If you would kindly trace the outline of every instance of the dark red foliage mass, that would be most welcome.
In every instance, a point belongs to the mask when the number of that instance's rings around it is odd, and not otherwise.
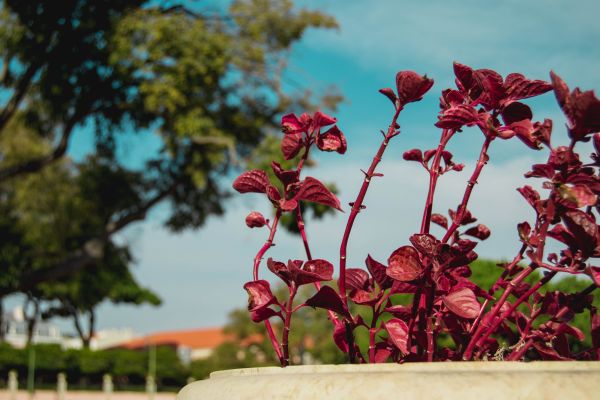
[[[294,311],[307,306],[326,309],[333,324],[332,333],[335,343],[354,362],[478,360],[600,360],[600,317],[590,295],[600,284],[600,230],[597,223],[600,191],[600,102],[592,91],[570,90],[560,77],[551,72],[551,83],[514,73],[504,77],[490,69],[475,69],[455,62],[454,67],[456,88],[442,91],[437,126],[442,130],[438,146],[428,150],[414,149],[403,152],[404,160],[419,163],[429,175],[429,185],[420,229],[392,252],[385,265],[367,255],[364,268],[346,268],[346,251],[355,219],[364,208],[365,195],[373,179],[384,175],[375,171],[391,139],[399,134],[398,116],[409,103],[420,101],[433,85],[433,80],[411,71],[401,71],[396,76],[395,89],[387,88],[379,90],[394,104],[394,115],[380,146],[365,176],[356,199],[352,204],[340,246],[337,285],[330,285],[335,269],[333,262],[312,257],[302,215],[302,202],[313,202],[341,210],[339,199],[321,181],[311,177],[300,178],[310,148],[345,154],[347,147],[346,139],[333,117],[321,113],[283,116],[281,150],[286,159],[297,159],[297,167],[286,171],[275,161],[271,166],[282,190],[273,185],[265,171],[255,170],[244,172],[232,184],[239,193],[261,193],[273,206],[274,217],[271,223],[255,210],[246,217],[246,224],[252,228],[268,227],[269,237],[256,255],[253,266],[254,279],[244,285],[249,295],[249,309],[253,321],[264,323],[282,367],[289,364],[288,337]],[[533,165],[524,176],[541,180],[542,193],[528,185],[517,189],[533,211],[534,219],[516,223],[521,247],[510,262],[502,264],[503,272],[488,291],[472,282],[470,265],[477,257],[476,248],[479,242],[490,238],[491,230],[475,218],[467,207],[482,170],[489,161],[489,148],[495,140],[510,140],[517,137],[526,148],[549,151],[546,163]],[[456,163],[446,147],[449,141],[467,127],[476,127],[482,134],[481,150],[473,171],[466,181],[461,203],[445,215],[434,211],[436,182],[445,172],[462,172],[464,165]],[[259,279],[259,270],[264,256],[274,242],[279,220],[284,213],[294,214],[306,254],[305,261],[293,259],[283,262],[267,258],[267,268],[287,285],[289,294],[286,299],[278,299],[272,292],[268,281]],[[535,121],[531,108],[521,101],[553,90],[568,121],[569,146],[552,146],[552,120]],[[580,293],[544,292],[540,289],[559,272],[589,277],[589,286]],[[583,332],[571,325],[574,315],[589,311],[590,330]],[[360,349],[353,339],[357,328],[365,328],[370,336],[368,350]],[[311,284],[316,291],[310,298],[293,305],[298,287]],[[270,323],[271,318],[280,318],[284,326],[279,338]],[[590,334],[592,349],[569,344],[583,340]],[[576,151],[588,142],[594,145],[590,155]],[[411,298],[410,304],[396,304],[397,293]],[[548,254],[546,246],[551,240],[560,250]],[[450,338],[452,345],[443,347],[438,339],[443,336]],[[432,222],[443,232],[437,236],[430,232]]]

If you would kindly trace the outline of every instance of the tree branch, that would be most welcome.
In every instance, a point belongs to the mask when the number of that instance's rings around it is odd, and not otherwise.
[[[176,189],[178,182],[175,182],[167,188],[159,192],[136,210],[114,221],[109,222],[102,234],[85,242],[83,246],[65,257],[52,266],[34,271],[23,277],[17,286],[0,288],[0,297],[11,293],[27,291],[44,282],[51,281],[70,275],[84,268],[93,264],[103,257],[104,253],[104,248],[110,237],[130,224],[144,219],[147,213],[151,208],[171,194]]]
[[[19,175],[36,172],[47,166],[64,156],[67,150],[70,137],[77,122],[79,122],[79,114],[69,119],[63,128],[61,137],[59,142],[55,148],[51,153],[41,157],[26,161],[22,163],[4,168],[0,169],[0,182],[14,177]]]
[[[0,133],[2,131],[15,113],[28,90],[33,79],[40,67],[42,63],[36,63],[30,64],[26,71],[22,74],[14,88],[14,92],[4,108],[0,113]]]

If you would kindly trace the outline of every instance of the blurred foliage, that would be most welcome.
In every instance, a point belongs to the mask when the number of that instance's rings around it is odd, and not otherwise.
[[[227,11],[213,12],[181,2],[138,0],[65,0],[58,6],[50,0],[4,0],[0,9],[0,90],[5,98],[0,113],[0,210],[0,265],[6,268],[0,279],[0,296],[20,291],[45,299],[81,303],[77,311],[85,312],[102,297],[117,301],[157,303],[157,297],[137,285],[124,266],[131,264],[128,246],[114,243],[111,237],[135,221],[143,220],[156,204],[168,200],[170,207],[165,215],[165,225],[174,230],[200,227],[210,215],[222,214],[229,189],[220,184],[220,179],[229,175],[231,167],[241,166],[268,135],[278,128],[278,116],[285,111],[314,110],[320,105],[333,108],[340,98],[336,90],[328,90],[324,98],[316,98],[306,86],[292,90],[285,73],[291,47],[310,28],[335,28],[335,19],[320,12],[296,7],[291,0],[234,0]],[[120,135],[149,134],[151,130],[160,140],[159,151],[139,155],[141,167],[131,167],[116,155],[132,152]],[[80,128],[95,131],[95,150],[78,164],[64,157],[73,135],[81,132]],[[104,268],[109,272],[98,280],[111,287],[100,294],[99,287],[82,290]],[[117,289],[109,275],[126,277]],[[56,288],[40,284],[59,281]],[[54,308],[53,314],[66,314]],[[92,272],[80,273],[89,267]]]
[[[149,353],[147,349],[137,350],[116,349],[93,351],[88,349],[74,350],[62,350],[59,345],[49,344],[36,344],[35,348],[36,366],[36,384],[55,383],[57,374],[61,372],[66,372],[69,385],[82,388],[89,387],[99,388],[104,374],[112,374],[116,391],[131,385],[143,386],[148,372],[148,361]],[[181,387],[186,383],[190,373],[190,369],[182,364],[175,349],[169,346],[158,346],[156,353],[156,374],[159,387]],[[28,349],[16,349],[5,343],[0,343],[0,376],[5,378],[10,370],[17,370],[20,380],[25,380],[27,375]]]

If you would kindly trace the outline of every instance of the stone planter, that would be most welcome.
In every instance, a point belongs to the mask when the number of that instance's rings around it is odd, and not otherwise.
[[[454,362],[450,363],[426,363],[359,365],[331,365],[253,368],[214,372],[209,379],[192,383],[183,388],[177,396],[177,400],[273,400],[286,399],[303,400],[314,399],[355,400],[370,399],[435,400],[440,399],[481,400],[552,399],[571,400],[600,399],[600,362]]]

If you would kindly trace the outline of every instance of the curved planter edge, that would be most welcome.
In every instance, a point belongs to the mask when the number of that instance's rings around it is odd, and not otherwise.
[[[264,398],[271,400],[286,399],[306,400],[313,399],[351,400],[397,398],[408,400],[427,400],[444,399],[453,400],[557,399],[600,400],[600,362],[461,362],[353,365],[316,365],[306,366],[251,368],[213,372],[207,380],[194,382],[181,389],[176,400],[223,400],[227,399],[246,400]]]

